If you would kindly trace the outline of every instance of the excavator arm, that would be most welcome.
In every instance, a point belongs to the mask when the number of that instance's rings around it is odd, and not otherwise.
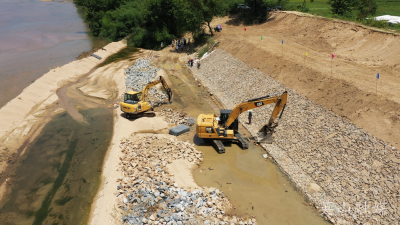
[[[172,97],[172,91],[169,87],[167,83],[163,77],[161,76],[159,76],[159,77],[155,79],[149,83],[143,88],[141,97],[140,101],[145,101],[147,100],[147,96],[149,89],[160,83],[161,83],[164,89],[165,89],[168,96],[168,101],[170,104]]]
[[[258,142],[266,142],[270,143],[272,142],[271,138],[274,131],[274,128],[278,125],[274,122],[280,112],[279,119],[282,115],[287,102],[287,91],[277,93],[258,98],[248,100],[237,105],[232,111],[227,120],[223,126],[226,130],[240,114],[251,109],[261,107],[269,104],[276,103],[271,116],[269,120],[268,124],[264,125],[258,133]]]
[[[272,124],[276,118],[279,113],[286,104],[287,100],[287,91],[283,92],[277,93],[270,95],[269,95],[262,97],[248,100],[248,101],[240,103],[233,109],[228,118],[223,126],[226,129],[230,126],[239,115],[244,112],[254,108],[258,108],[269,104],[276,103],[275,107],[271,116],[268,124]]]

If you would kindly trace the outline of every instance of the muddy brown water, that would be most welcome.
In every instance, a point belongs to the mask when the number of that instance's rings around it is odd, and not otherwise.
[[[61,105],[66,111],[52,118],[44,127],[39,135],[29,144],[22,146],[19,151],[21,156],[17,160],[7,171],[9,179],[7,183],[7,193],[0,203],[0,218],[1,224],[86,224],[90,213],[91,203],[97,192],[101,179],[101,173],[103,161],[111,140],[113,129],[113,109],[104,107],[110,104],[116,96],[106,100],[86,96],[78,89],[87,83],[89,75],[97,69],[95,68],[75,82],[63,87],[57,92]]]
[[[224,192],[232,202],[236,209],[230,213],[239,215],[243,214],[254,215],[259,224],[286,224],[305,225],[330,224],[322,218],[314,208],[308,205],[304,197],[295,190],[285,176],[274,163],[263,158],[261,154],[265,154],[265,150],[252,144],[247,150],[242,150],[235,144],[226,147],[226,153],[222,154],[218,154],[209,144],[205,143],[200,139],[194,141],[197,145],[197,149],[204,153],[204,160],[200,168],[196,169],[193,174],[195,181],[201,186],[213,186],[218,188]]]
[[[97,38],[92,38],[87,35],[88,31],[73,2],[71,1],[47,1],[33,0],[29,1],[21,0],[2,0],[0,3],[0,108],[21,93],[23,89],[29,85],[52,68],[63,65],[72,61],[82,52],[106,45],[108,42]]]
[[[195,143],[198,150],[204,153],[204,160],[200,167],[192,172],[196,183],[200,186],[216,187],[223,191],[226,196],[231,200],[236,209],[232,210],[230,213],[238,215],[254,215],[259,224],[288,225],[288,224],[303,225],[326,225],[330,223],[323,219],[315,209],[307,203],[305,197],[298,193],[291,185],[288,179],[270,159],[264,159],[262,155],[266,153],[264,149],[251,143],[248,150],[242,150],[235,144],[226,147],[226,153],[222,154],[218,154],[210,144],[203,141],[195,136],[195,127],[191,127],[191,131],[178,137],[180,140],[188,140],[193,143]],[[199,87],[197,82],[187,68],[177,67],[175,62],[170,59],[163,62],[162,66],[169,71],[169,77],[174,92],[173,105],[165,105],[162,107],[169,107],[184,111],[190,116],[196,118],[201,113],[219,113],[219,110],[223,107],[221,103],[213,99],[203,87]],[[248,133],[241,125],[240,130],[245,137],[249,137]]]

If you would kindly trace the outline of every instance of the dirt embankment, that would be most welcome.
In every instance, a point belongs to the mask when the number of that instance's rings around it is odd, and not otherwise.
[[[249,65],[271,76],[283,84],[294,89],[311,100],[345,118],[378,137],[400,148],[400,143],[396,134],[400,134],[400,57],[400,35],[378,32],[349,23],[293,14],[284,12],[273,14],[267,23],[254,26],[246,26],[247,30],[233,18],[224,17],[214,20],[212,25],[223,24],[223,31],[215,35],[214,39],[221,42],[219,47],[225,50]],[[381,78],[377,81],[376,76],[379,71]],[[331,54],[336,55],[332,61]]]
[[[318,105],[291,89],[258,70],[252,68],[223,50],[218,49],[203,60],[202,69],[193,69],[195,76],[216,96],[229,108],[233,108],[237,104],[251,98],[263,96],[283,91],[288,91],[288,103],[282,118],[277,120],[279,124],[274,135],[274,141],[273,145],[261,144],[296,185],[325,215],[338,224],[347,224],[346,220],[350,222],[374,224],[378,218],[380,223],[398,221],[400,217],[398,210],[400,179],[400,154],[398,150],[362,129]],[[243,113],[240,117],[241,122],[254,137],[258,131],[267,122],[272,112],[272,105],[254,109],[252,125],[247,124],[247,113]]]

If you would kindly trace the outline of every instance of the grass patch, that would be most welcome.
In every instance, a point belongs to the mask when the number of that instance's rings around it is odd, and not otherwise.
[[[400,16],[400,1],[396,0],[376,0],[378,6],[376,16],[389,15],[396,16]],[[307,0],[306,5],[307,8],[309,8],[309,13],[326,17],[333,17],[333,15],[331,11],[331,7],[327,0],[315,0],[311,2]],[[297,9],[297,6],[301,6],[303,2],[303,0],[289,0],[286,6],[287,9],[291,10],[300,11],[300,9]]]
[[[214,43],[214,39],[210,37],[207,39],[207,43],[204,46],[199,49],[198,54],[198,58],[200,58],[211,48]]]
[[[395,30],[400,31],[400,24],[392,24],[390,27],[387,22],[383,21],[378,21],[370,19],[368,20],[359,20],[357,16],[357,10],[351,13],[344,16],[339,16],[331,13],[331,7],[327,0],[315,0],[311,2],[307,0],[306,4],[307,12],[314,15],[321,16],[329,18],[334,18],[361,23],[369,26],[381,28],[386,28]],[[372,17],[375,17],[385,15],[400,16],[400,1],[396,0],[376,0],[378,6],[376,14]],[[289,0],[285,7],[285,10],[302,11],[299,7],[303,4],[303,0]]]
[[[137,52],[139,51],[139,49],[135,47],[127,46],[127,47],[122,49],[118,52],[112,55],[105,59],[105,61],[98,66],[101,67],[109,64],[112,63],[128,59],[132,58],[132,55]]]

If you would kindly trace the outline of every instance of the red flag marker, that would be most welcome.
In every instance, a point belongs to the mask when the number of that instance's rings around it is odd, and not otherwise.
[[[332,61],[333,63],[334,54],[332,54],[331,63],[331,77],[332,75]]]
[[[246,27],[245,29],[244,27],[244,31],[247,31]]]

